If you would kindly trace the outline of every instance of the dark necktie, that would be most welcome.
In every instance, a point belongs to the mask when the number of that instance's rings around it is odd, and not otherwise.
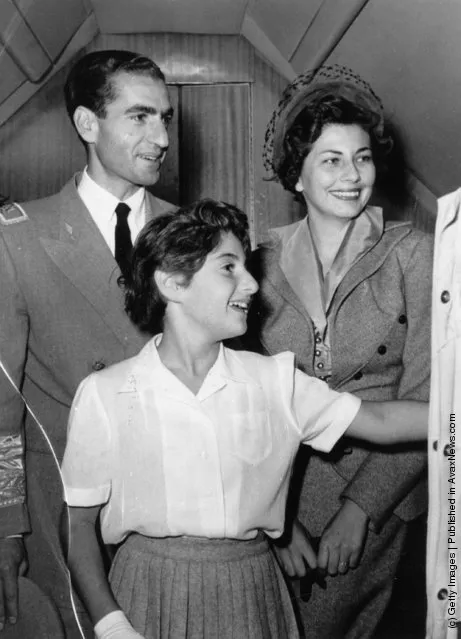
[[[127,204],[122,202],[117,205],[115,210],[117,221],[115,229],[115,258],[120,268],[122,275],[126,276],[130,266],[132,249],[132,243],[130,230],[128,224],[128,216],[131,209]]]

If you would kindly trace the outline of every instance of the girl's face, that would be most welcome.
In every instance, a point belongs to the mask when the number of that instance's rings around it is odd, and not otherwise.
[[[215,342],[245,334],[247,327],[247,314],[252,297],[258,289],[256,281],[247,270],[245,265],[246,261],[244,252],[240,242],[231,232],[222,235],[222,240],[218,247],[208,255],[204,264],[184,290],[181,302],[181,307],[183,315],[187,320],[190,329],[201,335],[206,341]]]
[[[348,221],[358,216],[366,206],[371,196],[375,180],[375,166],[373,160],[369,134],[358,125],[329,124],[325,126],[320,136],[314,143],[309,153],[304,160],[299,178],[295,190],[303,193],[310,216],[320,216]]]

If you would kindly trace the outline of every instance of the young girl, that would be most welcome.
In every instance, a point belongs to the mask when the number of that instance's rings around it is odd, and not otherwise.
[[[126,283],[126,309],[135,324],[155,336],[137,356],[85,378],[77,392],[71,413],[67,445],[62,468],[70,524],[68,558],[73,581],[95,625],[97,638],[196,639],[279,639],[299,637],[290,598],[281,573],[269,549],[267,537],[276,539],[283,533],[286,496],[293,459],[301,442],[326,453],[344,433],[382,444],[426,437],[427,405],[417,402],[363,402],[350,394],[331,391],[327,384],[295,370],[293,353],[283,353],[271,358],[225,348],[221,341],[245,333],[248,308],[258,285],[245,267],[250,251],[246,216],[236,208],[209,199],[152,220],[141,233],[134,250],[131,281]],[[97,540],[96,525],[99,514],[102,537],[106,544],[120,544],[107,581]],[[163,333],[158,333],[160,317],[163,321]],[[308,562],[315,568],[315,555]]]

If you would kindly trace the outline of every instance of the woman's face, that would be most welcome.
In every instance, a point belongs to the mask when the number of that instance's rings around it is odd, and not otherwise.
[[[310,216],[321,216],[348,221],[358,216],[366,206],[371,196],[375,178],[375,166],[373,161],[369,134],[358,125],[327,124],[304,160],[299,178],[295,190],[303,193]]]

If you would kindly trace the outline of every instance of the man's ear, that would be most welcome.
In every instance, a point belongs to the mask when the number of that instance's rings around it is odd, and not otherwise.
[[[157,287],[163,299],[167,302],[178,302],[182,299],[183,293],[186,287],[184,281],[184,276],[179,273],[167,273],[157,269],[154,274],[154,279]]]
[[[94,112],[83,106],[78,106],[74,112],[73,119],[77,132],[83,140],[89,144],[96,142],[99,130],[99,126],[98,119]]]

